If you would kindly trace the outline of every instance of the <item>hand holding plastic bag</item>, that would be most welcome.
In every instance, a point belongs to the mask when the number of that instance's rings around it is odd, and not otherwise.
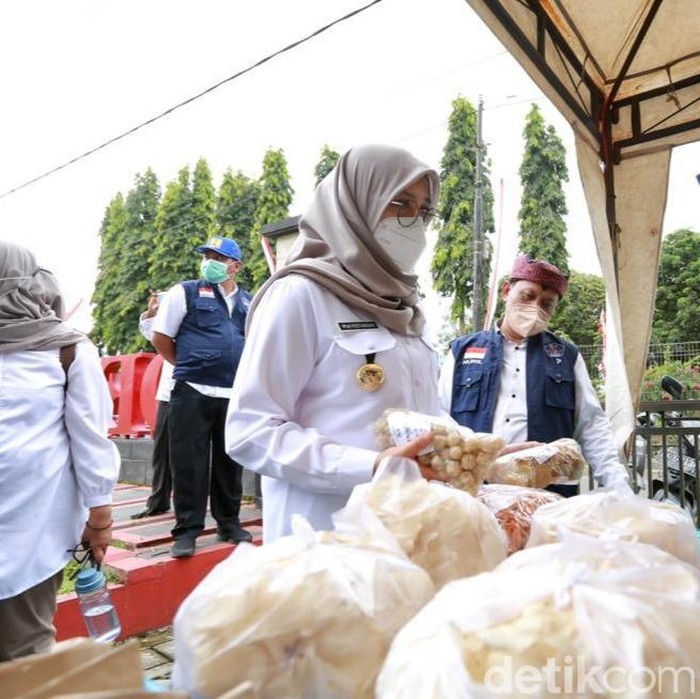
[[[400,409],[387,409],[375,424],[375,431],[380,448],[385,449],[395,445],[401,445],[431,431],[434,435],[432,448],[417,457],[420,463],[431,468],[453,486],[475,495],[483,482],[487,470],[505,443],[503,439],[495,435],[486,433],[476,433],[466,427],[460,425],[449,416],[433,416]]]
[[[586,464],[578,444],[574,439],[563,438],[555,441],[514,452],[497,458],[490,466],[485,477],[489,483],[494,483],[541,489],[551,484],[557,484],[580,480]]]

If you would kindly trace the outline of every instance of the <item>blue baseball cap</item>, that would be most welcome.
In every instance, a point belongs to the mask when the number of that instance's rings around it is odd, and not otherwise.
[[[202,253],[209,251],[215,252],[237,261],[241,261],[241,253],[238,244],[232,239],[219,236],[213,236],[204,244],[194,249],[196,253]]]

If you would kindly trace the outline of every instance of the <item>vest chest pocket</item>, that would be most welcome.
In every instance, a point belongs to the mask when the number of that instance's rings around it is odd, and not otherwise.
[[[195,304],[196,322],[199,327],[212,327],[222,322],[223,316],[220,308],[214,299],[208,300],[202,299],[198,299]]]
[[[485,385],[483,372],[471,372],[470,373],[460,377],[455,389],[452,402],[452,413],[463,412],[476,411],[479,407],[481,392],[484,385]]]
[[[571,410],[575,410],[575,378],[573,372],[560,368],[546,368],[545,373],[544,398],[545,404],[553,407]]]

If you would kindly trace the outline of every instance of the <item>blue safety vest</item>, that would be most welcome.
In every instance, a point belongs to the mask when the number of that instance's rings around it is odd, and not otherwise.
[[[528,416],[528,440],[550,442],[560,438],[573,436],[575,424],[575,383],[574,366],[579,352],[576,346],[548,332],[542,332],[528,339],[526,353],[526,397]],[[457,422],[479,432],[491,432],[499,387],[504,338],[498,331],[489,330],[458,338],[450,346],[455,362],[452,391],[451,414]]]
[[[173,375],[175,379],[210,386],[228,387],[232,386],[244,346],[246,317],[252,296],[240,288],[236,294],[233,312],[229,314],[228,306],[217,286],[203,280],[189,280],[182,283],[185,293],[187,311],[176,337],[176,363]]]

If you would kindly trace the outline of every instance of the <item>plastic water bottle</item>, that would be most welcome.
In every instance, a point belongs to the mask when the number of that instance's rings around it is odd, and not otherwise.
[[[121,626],[107,586],[104,574],[95,568],[87,568],[79,572],[75,584],[75,589],[89,635],[97,641],[107,643],[116,639],[121,633]]]

